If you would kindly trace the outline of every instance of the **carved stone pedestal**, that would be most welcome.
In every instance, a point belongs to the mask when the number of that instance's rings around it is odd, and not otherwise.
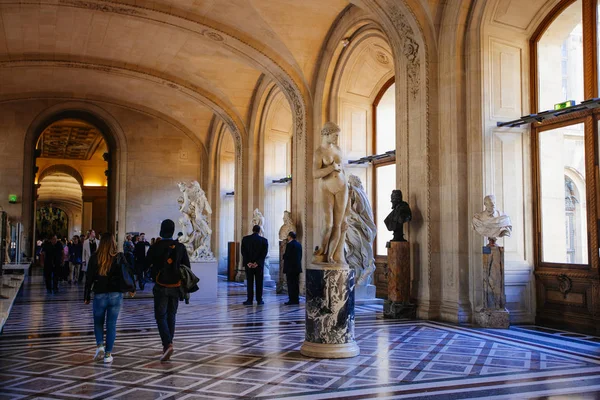
[[[277,294],[287,294],[288,292],[286,275],[283,272],[283,256],[285,252],[287,241],[285,240],[279,240],[279,273],[276,291]]]
[[[504,251],[503,247],[493,245],[483,246],[482,264],[483,268],[482,272],[483,278],[483,307],[475,312],[475,321],[478,326],[489,328],[506,328],[510,327],[509,314],[505,307],[504,276]]]
[[[410,261],[410,247],[409,242],[391,241],[388,248],[388,299],[384,303],[384,318],[404,318],[415,319],[416,305],[410,303],[410,284],[411,280]]]
[[[310,264],[306,271],[306,338],[300,350],[303,355],[316,358],[348,358],[358,356],[360,351],[354,336],[354,286],[355,272],[346,265],[322,264]]]

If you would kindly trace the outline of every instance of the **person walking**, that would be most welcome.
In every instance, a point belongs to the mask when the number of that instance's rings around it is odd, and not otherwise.
[[[94,230],[90,230],[87,238],[83,243],[82,266],[82,271],[86,272],[88,264],[92,255],[96,252],[98,246],[98,242],[96,239],[96,235]],[[80,283],[86,274],[80,274],[79,281]]]
[[[263,292],[264,264],[268,251],[268,240],[260,235],[261,229],[260,225],[254,225],[252,230],[253,234],[243,237],[241,247],[241,252],[247,280],[247,300],[242,304],[247,305],[252,305],[254,294],[254,282],[256,282],[256,300],[258,305],[263,305],[264,303],[262,298]]]
[[[69,276],[68,280],[69,284],[79,282],[79,278],[82,260],[83,249],[83,245],[80,241],[80,239],[76,234],[72,241],[69,252],[69,260],[70,264],[69,269]]]
[[[288,234],[287,239],[288,241],[283,258],[284,265],[283,266],[283,271],[286,275],[288,288],[289,300],[285,305],[295,305],[299,304],[299,275],[302,271],[301,263],[302,259],[302,246],[296,239],[296,233],[292,231]]]
[[[104,359],[104,363],[111,363],[113,359],[112,352],[116,336],[116,325],[123,299],[123,263],[130,268],[123,254],[117,252],[117,245],[112,233],[106,233],[102,235],[97,251],[90,258],[87,270],[84,294],[84,303],[89,305],[92,291],[94,292],[93,305],[94,333],[97,347],[94,357],[95,362]],[[104,326],[106,322],[106,341],[104,346]],[[135,291],[135,285],[127,289]],[[133,279],[133,270],[129,273]],[[136,292],[130,292],[132,298]]]
[[[146,261],[146,246],[149,246],[148,242],[145,239],[145,233],[140,233],[138,240],[135,244],[134,248],[134,252],[135,272],[137,276],[140,290],[144,290],[145,286],[145,269]]]
[[[134,244],[132,241],[132,235],[128,234],[123,244],[123,252],[125,256],[126,259],[132,268],[134,267]]]
[[[151,276],[155,282],[153,290],[155,318],[163,347],[163,352],[160,361],[168,361],[174,352],[173,341],[175,333],[176,317],[179,301],[182,296],[181,277],[179,266],[184,265],[190,267],[190,261],[185,246],[172,238],[176,227],[172,220],[168,219],[161,222],[160,239],[149,250],[145,266],[150,267]]]
[[[54,293],[58,293],[58,289],[59,275],[63,265],[64,250],[62,245],[58,240],[55,234],[50,236],[50,239],[44,242],[42,246],[41,257],[41,262],[43,266],[45,283],[48,294]]]

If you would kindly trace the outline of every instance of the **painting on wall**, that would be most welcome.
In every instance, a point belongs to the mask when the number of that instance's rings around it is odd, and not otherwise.
[[[46,206],[38,209],[36,213],[36,237],[43,240],[43,239],[51,237],[51,235],[56,234],[60,240],[60,238],[64,238],[68,236],[68,217],[65,211],[54,207]]]

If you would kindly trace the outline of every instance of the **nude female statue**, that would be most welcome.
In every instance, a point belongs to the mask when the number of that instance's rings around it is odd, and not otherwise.
[[[347,227],[346,219],[348,208],[348,184],[342,166],[342,157],[341,150],[338,145],[338,140],[340,129],[338,125],[332,122],[327,122],[321,131],[322,144],[315,151],[313,170],[314,179],[320,179],[324,216],[326,222],[321,245],[314,254],[313,262],[341,263],[345,264],[344,250],[345,234]]]

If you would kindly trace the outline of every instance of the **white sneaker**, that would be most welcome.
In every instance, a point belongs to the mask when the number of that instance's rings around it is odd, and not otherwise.
[[[113,355],[112,357],[111,353],[106,353],[104,357],[104,362],[105,364],[112,363],[113,361]]]
[[[101,345],[97,347],[94,358],[94,361],[101,361],[105,354],[105,349],[103,345]]]

